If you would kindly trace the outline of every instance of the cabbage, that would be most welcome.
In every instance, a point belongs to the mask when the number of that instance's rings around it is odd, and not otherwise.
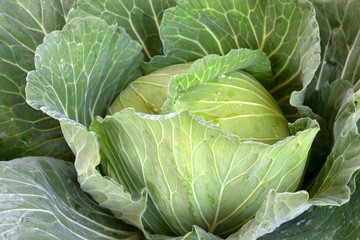
[[[175,74],[168,82],[169,96],[162,108],[164,112],[172,108],[171,113],[163,115],[140,114],[128,108],[103,119],[99,117],[90,125],[90,130],[95,132],[99,143],[101,159],[100,172],[123,186],[125,191],[138,196],[145,187],[148,197],[145,212],[141,219],[145,230],[153,234],[161,234],[171,236],[183,235],[190,231],[194,225],[220,236],[229,236],[255,214],[271,188],[280,192],[295,191],[299,184],[307,161],[308,152],[318,129],[317,124],[307,119],[300,119],[288,128],[287,122],[278,106],[271,96],[249,73],[233,71],[237,69],[256,69],[258,76],[262,71],[265,79],[270,71],[269,62],[263,52],[240,49],[232,51],[224,57],[211,55],[197,61],[189,67],[188,74]],[[154,104],[142,97],[140,103],[136,101],[139,97],[140,91],[135,91],[134,85],[141,89],[140,83],[145,86],[150,83],[141,77],[126,88],[120,96],[116,105],[133,100],[137,107],[141,104],[145,107]],[[225,117],[230,112],[241,119],[233,118],[227,123]],[[154,76],[161,75],[163,68],[147,78],[153,83]],[[305,131],[299,130],[299,126],[307,128]],[[293,136],[286,138],[292,131]],[[265,121],[270,126],[264,127]],[[203,112],[194,111],[200,108]],[[150,89],[158,86],[150,85]],[[156,98],[164,98],[156,94]],[[133,90],[131,96],[128,90]],[[268,145],[264,141],[275,145]]]
[[[97,239],[121,238],[176,239],[230,239],[285,238],[289,236],[318,239],[355,236],[358,223],[341,228],[339,220],[343,210],[326,211],[322,209],[353,209],[345,203],[357,201],[356,176],[360,168],[359,101],[359,35],[358,0],[325,1],[318,0],[260,1],[167,0],[151,1],[116,0],[42,1],[37,0],[25,1],[4,0],[0,4],[0,82],[0,153],[2,161],[29,155],[53,156],[71,162],[75,156],[74,164],[48,157],[27,157],[0,163],[0,191],[5,200],[0,203],[0,231],[4,238],[26,237]],[[311,229],[312,224],[333,226],[336,231]],[[330,223],[322,213],[334,214]]]

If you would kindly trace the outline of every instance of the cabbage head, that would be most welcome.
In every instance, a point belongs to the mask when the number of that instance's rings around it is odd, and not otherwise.
[[[251,73],[265,81],[271,75],[270,64],[264,53],[258,50],[239,49],[232,51],[224,57],[210,55],[191,64],[185,64],[162,68],[151,74],[138,78],[126,87],[110,109],[114,114],[103,119],[99,117],[90,125],[90,130],[95,132],[99,142],[101,159],[100,171],[123,186],[125,191],[137,197],[144,189],[147,194],[147,203],[141,220],[147,232],[170,236],[181,236],[191,231],[194,225],[217,235],[225,237],[236,231],[255,214],[271,189],[283,192],[296,190],[301,180],[306,163],[310,146],[318,130],[317,124],[303,118],[288,127],[288,123],[275,100]],[[163,115],[154,115],[157,109],[162,109]],[[142,110],[147,114],[136,112],[133,108]],[[304,125],[305,129],[297,130]]]
[[[339,81],[323,84],[317,70],[320,63],[320,34],[313,4],[306,0],[276,1],[219,1],[201,0],[157,1],[129,1],[128,5],[109,0],[106,5],[98,4],[94,1],[79,1],[77,9],[70,11],[64,29],[47,34],[35,53],[35,69],[27,74],[26,103],[59,121],[64,138],[76,157],[74,165],[81,188],[103,207],[107,208],[120,220],[139,229],[147,239],[255,239],[273,231],[281,224],[293,219],[314,205],[340,205],[348,201],[354,182],[353,174],[360,168],[359,151],[356,147],[360,137],[355,123],[359,118],[355,100],[358,96],[349,81]],[[334,108],[307,107],[324,100],[327,96]],[[333,104],[329,92],[341,100]],[[324,135],[330,141],[322,145]]]
[[[271,66],[266,54],[259,50],[235,49],[224,56],[211,54],[192,63],[168,66],[141,77],[137,76],[134,62],[138,61],[141,52],[134,56],[134,46],[140,50],[140,46],[115,26],[109,27],[102,21],[91,17],[83,19],[75,18],[60,32],[55,32],[45,37],[45,42],[54,42],[73,37],[75,29],[99,24],[113,32],[108,41],[123,44],[122,53],[112,56],[120,59],[115,63],[124,64],[124,56],[129,55],[132,62],[127,61],[122,74],[134,78],[122,91],[108,111],[113,114],[104,118],[98,117],[91,122],[91,117],[86,114],[78,115],[77,110],[68,112],[62,107],[63,119],[74,117],[78,121],[68,120],[61,122],[65,137],[79,160],[101,162],[95,170],[89,163],[77,162],[79,169],[86,171],[77,173],[85,191],[95,194],[97,202],[114,205],[109,208],[125,221],[140,228],[148,235],[181,236],[191,232],[194,226],[221,237],[228,237],[253,217],[266,199],[270,191],[294,192],[301,182],[311,145],[319,128],[317,123],[309,119],[299,119],[289,125],[276,101],[261,84],[268,85],[272,77]],[[49,81],[45,76],[48,67],[39,63],[50,61],[47,56],[48,49],[45,44],[38,47],[38,61],[40,68],[29,74],[27,91],[29,100],[42,94],[40,80]],[[110,99],[116,88],[109,88],[104,85],[114,79],[109,77],[102,82],[91,85],[86,95],[76,99],[76,94],[67,94],[87,112],[96,109],[98,99],[87,100],[100,89],[106,88],[101,99]],[[56,106],[62,106],[61,102],[47,95],[46,106],[39,107],[46,111]],[[90,132],[78,123],[82,121],[88,125]],[[65,70],[68,64],[64,62],[59,65]],[[31,105],[37,105],[39,101],[30,101]],[[109,68],[114,67],[110,57]],[[81,72],[78,79],[87,74]],[[105,70],[92,70],[100,73]]]

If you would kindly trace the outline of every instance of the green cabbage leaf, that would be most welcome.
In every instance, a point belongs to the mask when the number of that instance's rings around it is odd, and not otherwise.
[[[25,89],[27,73],[35,69],[34,60],[35,51],[37,46],[42,43],[44,36],[52,31],[62,29],[65,23],[68,12],[75,4],[75,0],[51,0],[47,1],[35,0],[20,1],[6,0],[0,1],[0,114],[0,160],[8,160],[19,157],[30,156],[50,156],[73,161],[73,155],[63,138],[59,123],[45,114],[30,107],[26,102]]]
[[[110,212],[103,208],[99,207],[97,203],[88,195],[82,191],[77,181],[77,175],[72,163],[57,159],[46,157],[26,157],[4,162],[0,162],[0,217],[1,221],[0,228],[0,236],[4,239],[106,239],[123,239],[127,238],[136,239],[142,239],[143,237],[140,231],[125,224],[113,216]]]

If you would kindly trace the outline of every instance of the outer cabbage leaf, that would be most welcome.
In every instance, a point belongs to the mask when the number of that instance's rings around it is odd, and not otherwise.
[[[27,78],[28,84],[26,90],[28,103],[33,106],[42,110],[54,118],[60,120],[65,138],[76,156],[75,168],[78,174],[78,180],[83,190],[87,192],[103,206],[111,209],[111,206],[120,202],[124,209],[123,211],[113,212],[118,218],[126,218],[128,222],[140,228],[139,217],[143,211],[146,194],[139,193],[138,199],[133,200],[131,196],[123,191],[119,185],[109,180],[102,178],[99,172],[94,168],[100,161],[95,135],[85,130],[94,116],[104,114],[116,94],[124,88],[127,83],[139,75],[139,65],[142,59],[141,46],[127,35],[124,30],[115,26],[108,26],[105,21],[94,17],[86,18],[75,18],[65,25],[62,31],[53,32],[46,37],[43,44],[37,48],[36,63],[36,71],[30,72]],[[101,192],[105,189],[112,193],[107,197]]]
[[[17,157],[33,155],[37,155],[57,157],[66,160],[73,160],[73,155],[63,139],[58,121],[51,119],[40,111],[37,111],[27,105],[25,98],[26,73],[34,69],[34,56],[36,47],[42,42],[44,35],[54,30],[63,28],[68,12],[74,4],[74,0],[51,0],[47,1],[35,0],[25,0],[21,1],[7,0],[0,0],[0,20],[1,24],[0,29],[0,160],[9,160]]]
[[[356,91],[360,89],[360,27],[360,16],[358,13],[360,10],[360,2],[356,0],[330,0],[326,1],[320,0],[311,0],[316,10],[317,15],[316,18],[319,24],[320,29],[322,60],[319,68],[316,73],[315,78],[312,82],[312,87],[309,89],[314,89],[319,90],[323,84],[327,82],[330,83],[339,79],[346,80],[352,83]]]
[[[291,101],[293,105],[297,106],[302,116],[308,116],[317,119],[321,126],[321,130],[315,141],[312,151],[312,160],[309,166],[309,176],[314,176],[325,161],[327,154],[331,151],[331,147],[333,143],[332,131],[335,117],[340,107],[343,98],[348,98],[346,92],[349,87],[349,83],[337,84],[337,87],[329,87],[330,84],[337,80],[348,81],[353,84],[356,91],[359,87],[357,85],[359,81],[359,61],[360,57],[359,46],[359,38],[360,30],[358,26],[360,22],[360,18],[357,13],[360,9],[360,2],[351,0],[332,1],[313,0],[312,2],[317,12],[316,18],[320,26],[320,31],[322,55],[322,60],[319,68],[316,73],[315,77],[308,87],[299,93],[294,93]]]
[[[360,54],[358,48],[359,29],[356,25],[360,18],[355,12],[360,9],[360,2],[351,0],[337,1],[318,1],[313,1],[317,14],[317,19],[319,23],[322,49],[322,62],[311,84],[300,92],[293,92],[291,100],[292,105],[296,106],[302,116],[317,119],[321,126],[321,130],[314,143],[311,154],[308,171],[305,176],[307,180],[303,186],[310,190],[311,197],[316,197],[316,204],[343,204],[349,200],[351,190],[347,185],[354,173],[360,166],[359,136],[356,124],[359,118],[359,114],[352,85],[356,85],[359,74],[358,70]]]
[[[267,233],[271,232],[281,224],[292,219],[307,210],[311,206],[308,202],[309,197],[307,191],[301,191],[294,193],[278,193],[272,190],[269,193],[266,199],[257,213],[255,217],[245,224],[238,232],[233,234],[228,238],[229,240],[244,239],[256,239],[261,236]]]
[[[270,60],[274,76],[274,82],[267,88],[281,107],[287,118],[297,117],[296,109],[289,106],[289,99],[292,91],[301,89],[308,84],[313,77],[320,61],[319,53],[320,51],[318,25],[315,19],[315,10],[309,2],[304,0],[278,1],[271,0],[263,1],[232,1],[228,0],[220,1],[199,0],[195,1],[185,0],[180,0],[175,8],[166,10],[160,29],[160,34],[164,44],[165,57],[157,57],[144,67],[147,73],[166,65],[194,60],[213,53],[225,56],[232,49],[242,48],[259,49],[263,50]]]
[[[357,190],[352,194],[349,202],[339,207],[313,207],[308,211],[293,220],[283,224],[272,233],[260,238],[262,240],[283,240],[292,239],[303,240],[332,239],[356,239],[360,234],[360,223],[359,219],[360,211],[360,190],[359,188],[360,180],[358,177],[357,182]]]
[[[44,43],[37,48],[35,61],[36,69],[28,74],[26,92],[29,105],[41,110],[56,119],[71,119],[87,127],[95,116],[105,114],[108,106],[125,86],[141,74],[138,67],[142,59],[141,46],[127,35],[124,30],[115,26],[108,26],[105,21],[94,17],[76,18],[66,24],[62,31],[55,31],[45,37]]]
[[[351,191],[347,185],[352,177],[356,170],[360,169],[360,136],[356,124],[360,116],[360,114],[356,108],[355,97],[351,86],[348,82],[338,81],[330,85],[330,92],[338,91],[335,89],[343,89],[343,94],[340,101],[336,101],[339,105],[335,104],[334,107],[335,111],[333,113],[337,113],[333,123],[329,121],[331,133],[331,140],[332,148],[330,153],[327,157],[324,165],[312,184],[309,188],[309,192],[312,198],[313,197],[312,201],[318,204],[325,204],[340,205],[348,201],[350,197]],[[335,93],[329,100],[331,101],[333,97],[337,97]]]
[[[100,18],[106,20],[109,25],[116,24],[126,29],[127,32],[133,39],[138,41],[142,46],[146,59],[149,60],[155,55],[162,55],[162,44],[159,35],[160,23],[162,19],[164,10],[175,5],[176,1],[174,0],[93,0],[79,0],[77,4],[77,11],[70,13],[70,18],[74,17],[95,16]]]
[[[353,207],[353,202],[357,201],[357,193],[350,195],[354,190],[354,180],[360,165],[360,153],[359,149],[360,141],[359,130],[357,126],[359,117],[358,101],[353,88],[358,89],[359,73],[359,29],[358,24],[360,20],[358,12],[360,8],[360,2],[351,0],[331,1],[313,0],[320,28],[322,55],[321,64],[312,82],[303,91],[293,93],[291,100],[292,104],[298,108],[300,113],[304,117],[310,117],[320,122],[321,130],[315,140],[312,148],[308,171],[305,176],[304,188],[308,188],[312,198],[311,203],[318,205],[340,205],[346,203],[350,198],[350,203],[338,208],[330,207],[314,207],[294,220],[281,226],[274,234],[267,235],[264,239],[290,239],[347,238],[351,239],[357,237],[358,222],[356,215],[357,209]]]
[[[268,145],[255,142],[241,142],[236,135],[230,134],[191,115],[186,111],[162,116],[137,113],[131,109],[126,109],[121,112],[93,122],[90,129],[96,132],[99,142],[102,162],[106,162],[111,168],[102,168],[103,175],[110,177],[123,186],[125,190],[131,193],[136,193],[145,188],[154,205],[148,205],[146,210],[156,215],[158,219],[163,218],[169,229],[173,234],[182,235],[191,230],[194,224],[215,235],[226,236],[235,231],[253,216],[264,200],[270,189],[275,189],[280,192],[295,191],[301,179],[304,168],[306,164],[309,148],[318,130],[316,123],[303,119],[298,120],[290,129],[295,136],[289,137],[273,145]],[[146,229],[151,233],[156,223],[148,220],[148,215],[144,213],[143,220]]]
[[[102,208],[89,196],[81,190],[76,179],[76,172],[72,164],[57,159],[45,157],[27,157],[0,163],[0,237],[7,239],[120,239],[141,239],[142,235],[140,231],[130,226],[125,224],[113,216],[109,211]]]
[[[138,195],[133,197],[127,192],[117,183],[109,179],[103,177],[96,168],[100,162],[99,146],[94,133],[90,132],[82,125],[71,121],[61,121],[62,129],[66,140],[73,151],[76,155],[75,168],[77,172],[80,185],[82,190],[88,193],[102,206],[112,210],[114,215],[130,224],[135,226],[144,231],[140,217],[144,211],[147,197],[145,192],[141,191]]]
[[[341,214],[345,218],[346,207],[338,210],[332,206],[339,206],[351,200],[350,196],[354,189],[354,180],[360,165],[360,137],[358,129],[356,125],[360,116],[358,105],[358,100],[350,82],[339,80],[329,85],[325,83],[320,90],[315,92],[312,96],[311,100],[307,101],[316,113],[313,112],[308,106],[298,105],[300,112],[303,116],[307,116],[319,119],[321,126],[320,137],[328,137],[324,139],[320,138],[314,140],[314,147],[326,142],[328,144],[326,148],[313,148],[309,161],[309,170],[305,175],[306,182],[304,180],[303,188],[308,190],[310,197],[309,203],[316,205],[331,206],[330,208],[322,207],[313,207],[310,211],[306,212],[297,219],[286,224],[277,231],[274,235],[269,234],[267,239],[285,239],[292,236],[298,239],[314,239],[325,236],[336,239],[336,236],[346,236],[347,229],[356,232],[353,226],[352,222],[357,223],[351,219],[345,224],[341,224],[342,218],[336,216],[332,216],[331,211],[340,211],[335,214]],[[325,232],[323,227],[329,222],[331,230]],[[293,101],[297,100],[298,94],[294,94],[292,98]],[[289,231],[284,230],[284,226],[289,226]],[[347,233],[351,236],[356,236],[356,233]],[[300,231],[294,229],[304,229]],[[283,237],[279,237],[281,232]],[[328,216],[324,217],[327,212]]]

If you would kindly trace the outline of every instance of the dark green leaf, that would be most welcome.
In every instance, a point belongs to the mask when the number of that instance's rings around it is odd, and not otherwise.
[[[321,129],[319,137],[314,140],[314,152],[311,154],[309,162],[309,171],[306,173],[303,187],[308,190],[313,204],[320,205],[341,205],[345,203],[350,199],[351,189],[347,186],[354,173],[360,168],[360,136],[356,124],[360,116],[359,110],[356,106],[355,97],[352,86],[348,81],[338,80],[328,85],[327,83],[321,86],[320,92],[314,91],[310,101],[306,101],[310,107],[299,104],[305,91],[300,92],[293,94],[292,103],[297,106],[302,116],[318,119],[321,125]],[[317,146],[327,143],[327,145],[322,147]]]
[[[228,240],[237,240],[239,239],[254,240],[263,235],[272,231],[281,224],[290,220],[307,210],[311,206],[308,201],[309,196],[306,191],[300,191],[293,193],[285,192],[281,193],[271,190],[267,196],[261,207],[256,214],[256,216],[244,225],[240,230],[229,237]]]
[[[357,180],[357,189],[351,197],[349,202],[340,207],[313,207],[295,219],[280,226],[276,231],[261,238],[258,240],[301,240],[338,239],[347,240],[358,239],[360,235],[360,177]]]
[[[98,206],[94,200],[80,189],[77,180],[77,175],[72,164],[57,159],[45,157],[28,157],[13,160],[6,162],[0,162],[0,237],[4,239],[24,239],[28,240],[47,239],[126,239],[141,239],[142,235],[140,231],[122,222],[116,218],[107,210]]]
[[[73,159],[73,155],[63,139],[58,121],[51,119],[40,111],[37,111],[27,105],[25,98],[25,92],[26,76],[28,72],[34,69],[34,56],[36,47],[42,42],[44,35],[54,30],[62,28],[65,23],[67,13],[74,4],[74,0],[25,0],[21,1],[9,0],[1,0],[0,3],[0,160],[8,160],[16,157],[32,155],[36,155],[51,156],[69,160]]]
[[[90,16],[88,15],[99,17],[107,21],[110,25],[115,24],[126,29],[127,32],[133,39],[138,41],[142,46],[146,59],[149,60],[155,55],[163,55],[162,49],[163,47],[159,35],[160,23],[162,19],[164,10],[175,5],[176,1],[174,0],[89,0],[78,0],[78,10],[70,14],[70,17],[79,16]]]
[[[311,0],[316,10],[316,18],[319,24],[320,30],[322,60],[314,80],[311,84],[310,89],[314,89],[319,90],[322,85],[327,82],[330,83],[339,79],[350,81],[354,86],[355,90],[360,89],[360,26],[360,1],[356,0]]]

